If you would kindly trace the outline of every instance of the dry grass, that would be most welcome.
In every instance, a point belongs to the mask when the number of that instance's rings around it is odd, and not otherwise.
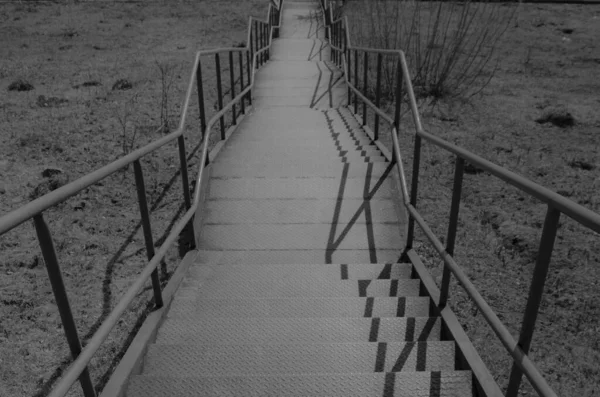
[[[494,77],[483,91],[475,97],[440,101],[435,108],[424,110],[423,119],[427,130],[548,187],[596,212],[600,212],[600,197],[598,193],[600,154],[600,117],[597,110],[600,105],[600,86],[596,77],[600,71],[600,48],[596,45],[600,32],[600,8],[594,6],[523,4],[518,16],[518,23],[508,29],[505,38],[496,48],[499,61]],[[600,307],[598,303],[600,280],[600,244],[598,235],[562,216],[532,347],[532,357],[555,391],[564,396],[591,396],[600,393]],[[535,260],[546,206],[487,174],[474,172],[465,176],[455,257],[495,311],[517,338]],[[444,241],[449,216],[454,160],[450,154],[425,143],[422,152],[418,208],[437,235]],[[461,288],[452,287],[452,306],[482,357],[502,387],[506,387],[510,366],[509,356]],[[402,120],[400,140],[409,181],[412,170],[413,124],[406,112]],[[422,234],[418,232],[416,248],[439,282],[441,278],[440,261]],[[521,389],[524,396],[537,395],[527,384]],[[389,145],[389,134],[382,139]]]
[[[246,39],[248,14],[264,19],[268,3],[264,0],[243,1],[161,2],[17,2],[0,4],[0,36],[4,37],[0,51],[0,184],[0,215],[24,204],[34,197],[107,164],[124,153],[162,136],[161,127],[176,125],[195,53],[198,49],[237,45]],[[89,338],[146,262],[133,174],[131,169],[114,175],[44,214],[52,231],[79,332],[84,341]],[[27,223],[0,237],[0,396],[44,396],[69,362],[68,349],[32,225]],[[155,244],[159,246],[182,211],[181,182],[178,176],[179,160],[176,145],[170,145],[143,159]],[[101,388],[126,347],[133,329],[141,323],[151,295],[147,287],[120,322],[91,365],[92,378]],[[186,132],[188,154],[200,143],[197,105],[193,103]],[[168,254],[163,281],[173,272],[187,246],[183,241]],[[206,95],[209,115],[214,112],[214,87],[208,85]],[[214,81],[214,67],[207,67],[204,74],[206,83]],[[198,164],[194,156],[189,163],[190,178],[194,178]],[[56,175],[41,176],[46,168],[57,168]],[[80,395],[77,384],[70,395]],[[225,90],[229,87],[228,77],[224,78]]]

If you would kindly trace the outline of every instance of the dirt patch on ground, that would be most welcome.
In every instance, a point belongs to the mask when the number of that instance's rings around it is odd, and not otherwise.
[[[3,38],[0,54],[0,167],[0,214],[4,214],[40,196],[107,164],[122,155],[159,137],[176,126],[195,54],[198,49],[238,45],[246,40],[248,15],[265,19],[268,2],[264,0],[244,1],[158,2],[29,2],[0,4],[0,34]],[[45,217],[52,231],[79,332],[84,342],[92,335],[147,261],[132,168],[113,175],[45,213]],[[69,361],[69,353],[32,223],[27,223],[0,237],[0,394],[4,396],[41,396],[47,393]],[[151,215],[155,245],[159,246],[183,211],[178,153],[174,143],[146,157],[142,161]],[[150,309],[151,288],[147,286],[128,314],[123,317],[90,366],[92,377],[101,388],[131,337],[131,331],[143,321],[143,313]],[[200,144],[197,104],[190,113],[186,141],[188,153],[193,154]],[[169,253],[161,275],[164,282],[174,270],[188,244],[182,242]],[[214,112],[214,88],[207,87],[208,111]],[[194,155],[189,161],[190,179],[195,177],[198,164]],[[214,67],[204,70],[206,81],[214,80]],[[81,394],[77,384],[70,394]],[[168,83],[166,103],[163,83]]]

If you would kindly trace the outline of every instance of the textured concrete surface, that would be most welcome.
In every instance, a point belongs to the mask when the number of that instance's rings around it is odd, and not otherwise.
[[[384,396],[389,397],[462,397],[472,395],[470,384],[472,376],[470,371],[446,371],[440,372],[382,373],[362,373],[315,375],[223,376],[189,377],[167,377],[158,375],[142,376],[131,385],[131,394],[138,396],[224,396],[269,397],[341,396],[348,397]]]
[[[171,318],[202,319],[227,318],[260,317],[267,318],[271,317],[310,318],[362,317],[366,318],[399,317],[427,317],[430,313],[430,301],[428,297],[400,297],[388,298],[382,297],[360,298],[302,298],[289,299],[279,298],[257,298],[253,299],[243,298],[205,299],[200,303],[194,299],[179,298],[167,315]]]
[[[422,287],[411,265],[398,263],[405,239],[398,204],[399,192],[395,190],[391,165],[345,108],[347,91],[341,73],[329,62],[330,54],[316,1],[285,1],[281,37],[273,42],[271,58],[257,74],[252,111],[242,122],[212,163],[208,194],[197,239],[199,253],[175,297],[169,313],[145,359],[143,374],[131,379],[128,396],[412,396],[472,396],[472,373],[456,369],[455,341],[442,340],[442,320],[434,315],[429,297],[421,296]]]

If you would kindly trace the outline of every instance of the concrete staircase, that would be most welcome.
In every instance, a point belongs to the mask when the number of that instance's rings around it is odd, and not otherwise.
[[[337,81],[338,72],[328,64],[329,55],[317,15],[317,2],[285,2],[281,38],[275,42],[271,60],[258,74],[253,113],[247,116],[212,164],[209,194],[202,215],[202,230],[197,243],[201,251],[174,299],[167,318],[145,357],[142,374],[130,379],[127,396],[147,396],[449,396],[473,396],[473,373],[457,369],[456,342],[444,339],[443,325],[410,264],[397,263],[402,247],[404,226],[396,204],[398,195],[392,179],[390,164],[371,142],[344,104],[346,88]]]

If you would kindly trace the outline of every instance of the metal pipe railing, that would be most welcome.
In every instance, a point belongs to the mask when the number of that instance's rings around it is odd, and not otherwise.
[[[347,18],[332,19],[333,11],[329,1],[321,0],[324,21],[330,36],[330,47],[335,59],[340,56],[349,95],[349,107],[354,102],[354,113],[357,113],[359,100],[363,102],[363,125],[367,121],[365,109],[367,105],[375,114],[374,140],[379,138],[379,117],[390,125],[393,144],[393,154],[400,178],[402,200],[409,214],[406,250],[411,250],[414,237],[414,225],[418,225],[444,262],[444,269],[438,306],[441,310],[447,303],[451,275],[454,275],[476,305],[513,359],[513,363],[507,393],[507,397],[514,397],[518,392],[521,377],[524,373],[540,396],[552,397],[557,396],[527,355],[530,346],[555,239],[559,217],[563,213],[589,229],[600,233],[600,215],[593,212],[527,179],[429,133],[423,129],[404,53],[400,50],[392,50],[356,47],[351,45]],[[537,260],[530,288],[518,344],[453,258],[465,162],[475,165],[547,204],[548,208],[539,247]],[[446,247],[439,241],[416,209],[419,176],[421,144],[424,140],[456,155],[455,173]],[[395,117],[383,116],[379,106],[379,77],[377,77],[375,103],[367,98],[368,83],[366,71],[362,85],[364,92],[360,91],[358,60],[360,52],[366,59],[368,54],[378,54],[377,76],[379,72],[379,60],[381,56],[392,56],[396,58],[398,70],[395,95],[396,99]],[[415,127],[415,136],[412,180],[410,196],[407,187],[397,134],[400,127],[400,107],[402,99],[402,87],[406,87],[406,94]],[[347,37],[340,42],[337,36],[343,34]],[[369,61],[364,61],[366,67]]]
[[[251,90],[254,85],[254,73],[262,63],[259,59],[265,60],[272,43],[273,31],[281,25],[280,0],[275,7],[269,3],[267,22],[250,17],[247,46],[252,44],[252,26],[259,27],[262,35],[261,47],[223,48],[199,51],[196,55],[177,130],[77,180],[31,202],[20,208],[0,217],[0,236],[33,217],[38,238],[61,317],[67,340],[74,360],[52,391],[50,397],[64,396],[78,378],[87,397],[95,397],[95,391],[87,367],[89,362],[148,279],[152,280],[156,307],[161,307],[163,303],[158,274],[158,266],[163,260],[168,250],[191,221],[199,205],[203,174],[208,158],[208,151],[212,129],[217,120],[221,123],[226,112],[232,111],[235,125],[236,104],[241,102],[241,108],[244,113],[243,101],[247,98],[251,105]],[[50,231],[43,217],[43,212],[125,167],[133,163],[139,205],[147,253],[149,261],[142,271],[82,350]],[[140,159],[176,139],[178,142],[184,200],[187,210],[155,254],[143,175]],[[222,105],[222,92],[219,81],[219,110],[207,123],[202,75],[201,57],[214,55],[217,66],[217,78],[220,82],[220,71],[219,59],[222,52],[229,52],[231,91],[232,100],[226,105]],[[196,80],[199,105],[201,137],[203,144],[200,165],[193,200],[190,196],[184,130],[194,85]],[[234,85],[233,56],[235,52],[239,52],[241,92],[236,95]],[[243,53],[247,54],[248,85],[244,87]],[[224,138],[222,123],[220,136]],[[276,26],[268,21],[278,21]]]

